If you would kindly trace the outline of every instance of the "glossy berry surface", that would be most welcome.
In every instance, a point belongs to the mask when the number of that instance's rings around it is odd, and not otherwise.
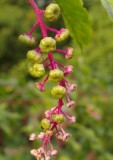
[[[30,36],[26,35],[28,34],[23,34],[21,35],[20,35],[18,39],[19,39],[20,42],[28,46],[32,46],[36,45],[36,42],[34,37]]]
[[[48,53],[52,51],[55,51],[56,49],[56,41],[51,37],[47,37],[43,38],[40,42],[40,45],[39,45],[42,52],[44,52]]]
[[[41,54],[34,50],[31,50],[27,52],[27,59],[35,63],[37,62],[38,63],[42,63],[43,59],[41,55]]]
[[[45,119],[42,119],[41,123],[41,127],[46,130],[48,130],[50,127],[51,126],[50,123],[48,119],[44,118]]]
[[[52,82],[59,82],[61,79],[62,81],[62,79],[64,76],[63,71],[62,71],[58,69],[53,69],[55,70],[51,70],[49,74],[49,80]]]
[[[66,89],[63,87],[59,85],[60,86],[54,86],[51,91],[51,93],[55,98],[60,99],[64,97],[66,93]]]
[[[50,5],[46,7],[45,12],[45,17],[50,21],[56,21],[59,17],[61,13],[60,8],[57,4],[51,3]]]
[[[28,67],[28,71],[30,74],[31,75],[34,77],[37,77],[35,78],[43,76],[45,72],[45,68],[44,68],[43,64],[33,64],[32,66],[31,62]]]

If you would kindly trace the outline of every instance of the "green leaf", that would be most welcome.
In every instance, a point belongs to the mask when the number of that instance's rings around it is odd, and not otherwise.
[[[113,19],[113,0],[101,0],[101,1],[103,5],[107,11],[110,17]]]
[[[65,2],[62,0],[55,0],[58,5],[59,3],[59,5],[61,8],[64,20],[65,23],[67,27],[70,31],[71,35],[76,42],[81,46],[83,46],[83,44],[87,44],[88,43],[90,39],[91,33],[90,21],[88,16],[87,11],[83,6],[83,4],[81,0],[66,0]]]

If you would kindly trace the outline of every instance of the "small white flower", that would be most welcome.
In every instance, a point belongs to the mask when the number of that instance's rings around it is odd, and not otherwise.
[[[36,134],[34,133],[32,133],[29,138],[30,141],[36,140]]]

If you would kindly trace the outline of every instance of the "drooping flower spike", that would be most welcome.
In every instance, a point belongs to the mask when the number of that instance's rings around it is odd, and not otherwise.
[[[51,138],[54,136],[57,140],[67,141],[71,134],[66,132],[63,128],[61,124],[67,119],[70,123],[74,123],[76,121],[76,117],[72,116],[71,118],[67,113],[64,112],[62,108],[64,104],[63,102],[66,98],[67,103],[66,106],[68,108],[74,107],[76,105],[75,101],[71,100],[70,97],[70,92],[74,92],[76,90],[77,86],[76,84],[71,84],[66,78],[73,70],[73,66],[69,65],[65,66],[59,62],[54,59],[53,54],[55,52],[62,54],[65,56],[66,60],[68,60],[72,58],[74,54],[74,49],[71,47],[69,47],[65,50],[63,50],[56,48],[56,44],[61,42],[67,40],[70,34],[68,29],[61,28],[60,30],[57,30],[53,28],[48,27],[44,22],[42,16],[43,14],[50,22],[55,21],[60,17],[61,11],[60,7],[57,4],[53,3],[46,7],[45,12],[44,10],[40,10],[34,0],[29,0],[29,2],[33,8],[37,18],[36,22],[27,34],[23,34],[19,36],[19,40],[24,44],[28,45],[32,47],[32,46],[36,45],[36,41],[32,34],[35,30],[35,28],[39,26],[41,30],[43,38],[42,39],[37,47],[37,48],[31,50],[27,52],[28,66],[28,72],[35,78],[44,76],[45,74],[45,68],[48,68],[50,70],[42,82],[36,82],[35,85],[39,91],[44,92],[46,88],[45,89],[45,84],[48,81],[55,84],[55,85],[51,90],[52,97],[57,98],[58,102],[57,106],[54,107],[49,110],[45,111],[44,117],[41,122],[41,128],[44,130],[38,136],[34,133],[30,134],[29,140],[33,141],[38,139],[42,141],[42,145],[40,148],[31,150],[31,154],[36,157],[37,160],[51,160],[49,159],[57,154],[57,150],[53,148],[53,146],[51,142]],[[54,37],[50,37],[48,34],[48,30],[54,33]],[[44,59],[42,54],[46,54],[46,58]]]

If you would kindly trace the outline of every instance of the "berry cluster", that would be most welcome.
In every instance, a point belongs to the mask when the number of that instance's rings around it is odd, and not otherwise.
[[[63,98],[66,97],[67,104],[67,108],[74,107],[75,105],[75,101],[71,100],[69,96],[70,92],[72,92],[76,90],[77,86],[76,84],[72,84],[68,82],[65,78],[65,77],[73,71],[73,66],[69,65],[65,66],[60,63],[53,58],[53,54],[54,52],[61,53],[64,55],[67,60],[72,58],[74,53],[74,52],[73,48],[69,47],[65,50],[56,49],[57,43],[65,41],[69,36],[69,30],[63,28],[59,30],[47,27],[44,22],[42,17],[45,16],[50,22],[55,21],[59,18],[61,12],[60,8],[57,4],[53,3],[46,7],[45,12],[44,10],[40,10],[34,1],[35,0],[29,0],[30,3],[33,8],[38,20],[37,21],[33,26],[29,32],[28,34],[23,34],[19,36],[19,40],[23,43],[30,46],[35,46],[36,44],[35,38],[32,35],[32,34],[37,26],[39,26],[42,32],[43,37],[39,44],[39,45],[36,49],[28,51],[27,55],[28,63],[28,71],[32,76],[36,78],[39,77],[44,76],[45,72],[45,68],[49,68],[51,70],[50,71],[46,77],[44,78],[43,82],[36,82],[35,84],[39,91],[45,92],[45,83],[48,81],[52,81],[50,82],[55,83],[55,85],[51,90],[51,95],[57,99],[58,99],[58,105],[45,112],[45,117],[41,122],[41,126],[43,130],[38,136],[35,133],[31,134],[29,139],[32,141],[38,139],[42,141],[43,142],[42,146],[38,149],[35,149],[31,150],[31,154],[37,158],[37,160],[50,160],[51,156],[55,156],[57,154],[57,150],[54,149],[51,142],[51,138],[55,135],[55,136],[58,140],[67,141],[67,139],[72,135],[70,134],[65,132],[65,131],[62,126],[62,124],[66,118],[70,123],[74,123],[77,119],[73,116],[71,117],[66,113],[62,110],[63,104]],[[48,31],[55,33],[55,34],[54,38],[48,36]],[[44,60],[43,55],[45,52],[47,56]],[[56,133],[53,131],[56,130]]]

